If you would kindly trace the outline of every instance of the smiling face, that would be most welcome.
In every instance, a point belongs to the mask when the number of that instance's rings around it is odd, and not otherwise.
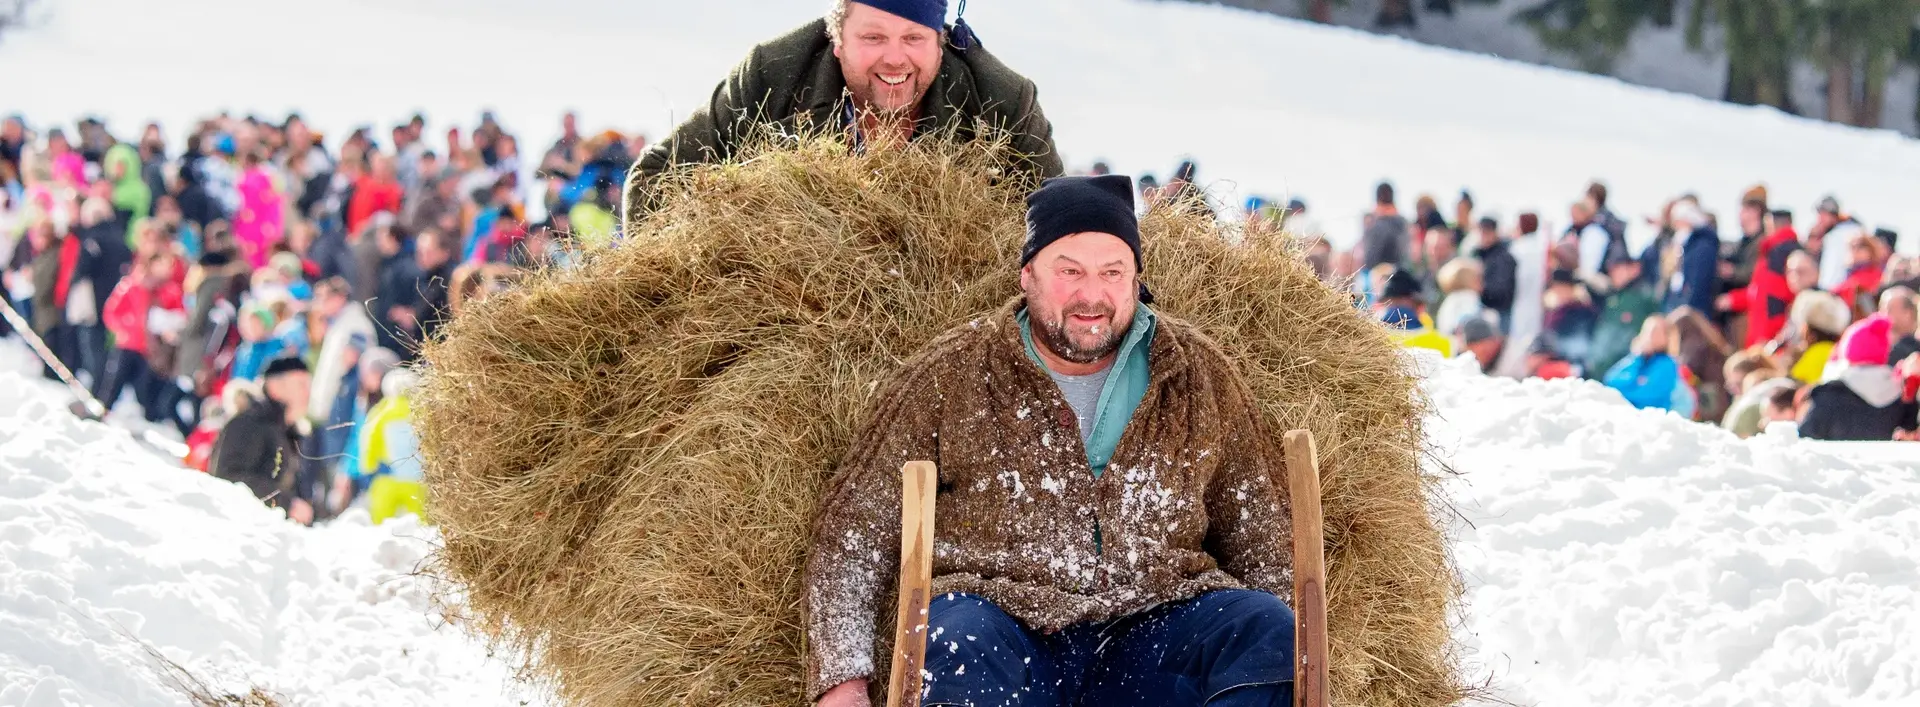
[[[919,103],[938,71],[942,55],[940,34],[933,29],[861,3],[850,3],[834,51],[841,64],[843,75],[858,107],[881,115],[896,116],[909,114]]]
[[[1128,245],[1118,237],[1103,233],[1081,233],[1059,239],[1038,253],[1021,272],[1021,281],[1037,345],[1059,361],[1050,363],[1057,373],[1080,375],[1100,370],[1116,352],[1134,316],[1138,291],[1135,257]]]

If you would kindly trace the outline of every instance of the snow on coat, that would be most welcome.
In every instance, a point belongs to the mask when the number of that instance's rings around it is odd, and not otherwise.
[[[1243,587],[1291,595],[1290,514],[1279,449],[1246,388],[1222,353],[1192,326],[1163,315],[1150,346],[1152,380],[1104,474],[1094,477],[1081,445],[1076,416],[1047,372],[1027,357],[1015,316],[1018,298],[990,317],[956,327],[911,359],[878,394],[870,423],[861,431],[824,496],[805,578],[808,629],[807,686],[813,697],[846,680],[876,675],[875,633],[898,568],[901,466],[909,460],[932,460],[940,467],[933,568],[935,592],[967,592],[984,596],[1036,631],[1127,615],[1157,603],[1187,599],[1210,590]]]

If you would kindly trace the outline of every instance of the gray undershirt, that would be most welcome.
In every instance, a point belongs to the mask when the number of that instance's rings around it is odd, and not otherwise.
[[[1112,370],[1111,366],[1096,373],[1080,376],[1063,375],[1049,370],[1049,374],[1058,387],[1078,418],[1078,427],[1083,446],[1089,444],[1094,428],[1099,402],[1108,374]]]

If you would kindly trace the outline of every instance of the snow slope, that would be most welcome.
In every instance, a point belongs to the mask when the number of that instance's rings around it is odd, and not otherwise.
[[[1553,225],[1594,176],[1610,182],[1615,210],[1630,218],[1652,213],[1668,197],[1694,190],[1731,225],[1742,190],[1764,179],[1779,203],[1810,219],[1814,201],[1831,191],[1867,222],[1908,231],[1904,251],[1920,253],[1920,221],[1909,196],[1920,190],[1920,143],[1887,131],[1861,131],[1578,74],[1221,7],[1139,0],[981,0],[966,15],[994,53],[1037,82],[1064,156],[1080,167],[1105,157],[1121,172],[1166,174],[1180,155],[1193,155],[1223,203],[1238,204],[1238,193],[1303,196],[1337,242],[1352,240],[1377,180],[1390,177],[1401,187],[1403,208],[1421,191],[1447,201],[1464,185],[1486,208],[1509,219],[1520,209],[1539,209]],[[42,122],[96,112],[125,135],[155,117],[176,135],[215,106],[276,117],[297,109],[336,138],[370,120],[378,136],[416,110],[426,111],[438,136],[452,120],[470,128],[481,108],[491,107],[524,138],[529,161],[551,142],[563,109],[581,110],[584,130],[611,125],[659,136],[706,99],[719,79],[753,44],[818,16],[826,1],[745,0],[679,3],[620,0],[340,0],[322,5],[305,0],[68,0],[46,5],[45,22],[0,43],[0,75],[7,76],[9,107]]]
[[[1920,705],[1920,546],[1920,451],[1909,452],[1898,465],[1845,455],[1846,447],[1762,438],[1746,441],[1665,413],[1633,411],[1615,392],[1588,382],[1491,380],[1455,372],[1437,375],[1427,387],[1439,409],[1430,435],[1460,476],[1451,486],[1462,515],[1454,548],[1469,587],[1463,633],[1502,697],[1527,705]]]
[[[296,705],[513,705],[540,698],[539,691],[511,682],[509,669],[436,613],[427,580],[412,576],[436,536],[409,519],[373,528],[362,511],[316,531],[300,528],[254,500],[245,488],[170,464],[117,428],[79,421],[67,412],[65,390],[9,369],[0,372],[0,494],[0,705],[114,707],[184,705],[188,702],[163,676],[153,649],[222,690],[243,692],[256,684]]]
[[[1744,441],[1664,413],[1636,411],[1611,391],[1592,383],[1490,380],[1429,358],[1427,389],[1439,408],[1429,426],[1439,459],[1461,474],[1448,485],[1458,512],[1454,549],[1468,584],[1460,628],[1475,676],[1491,679],[1496,696],[1520,704],[1567,706],[1634,704],[1912,706],[1920,700],[1920,501],[1920,455],[1852,454],[1856,447],[1767,439]],[[0,413],[0,705],[109,707],[182,704],[135,637],[227,690],[259,684],[302,705],[511,705],[548,699],[540,690],[511,681],[508,669],[436,613],[426,580],[410,576],[433,541],[433,532],[406,520],[371,528],[360,514],[312,530],[293,526],[252,500],[243,488],[177,468],[112,427],[73,420],[60,387],[0,368],[0,399],[22,402]]]

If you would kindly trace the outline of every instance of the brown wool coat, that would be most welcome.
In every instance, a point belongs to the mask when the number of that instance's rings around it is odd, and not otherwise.
[[[1014,315],[1025,304],[1017,298],[989,318],[969,322],[943,335],[916,356],[880,392],[868,426],[859,434],[823,500],[805,580],[808,630],[806,673],[811,697],[840,683],[885,671],[884,642],[889,640],[900,543],[900,467],[909,460],[932,460],[939,465],[933,572],[935,593],[968,592],[983,595],[1034,630],[1048,630],[1130,614],[1151,606],[1225,588],[1253,588],[1286,597],[1292,592],[1290,515],[1279,448],[1238,376],[1218,348],[1190,325],[1162,314],[1149,349],[1150,383],[1103,476],[1094,478],[1078,435],[1077,418],[1048,374],[1028,357]]]

